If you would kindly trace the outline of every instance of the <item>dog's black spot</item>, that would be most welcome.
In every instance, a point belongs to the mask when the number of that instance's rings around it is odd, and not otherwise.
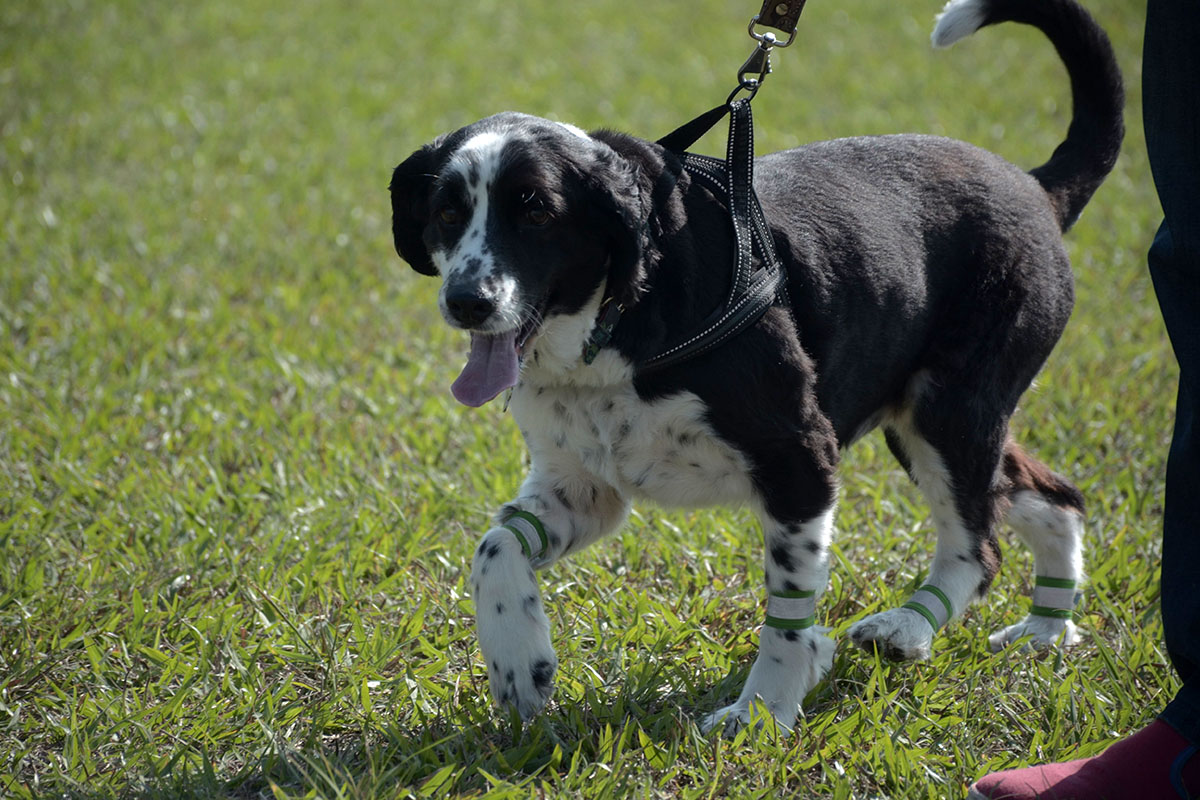
[[[501,545],[497,542],[492,542],[485,553],[485,557],[489,559],[493,558],[501,552]]]
[[[821,550],[821,546],[818,542],[809,540],[811,541],[806,542],[804,546],[810,553],[815,554],[819,553]]]
[[[965,563],[970,561],[969,557],[964,554],[959,554],[955,557],[960,561]]]
[[[557,550],[561,543],[561,537],[552,532],[548,534],[548,540],[551,550]]]
[[[772,656],[771,661],[776,664],[783,664],[782,659],[776,656]]]
[[[500,699],[501,703],[509,703],[513,702],[514,698],[514,692],[508,689],[506,689],[501,695]]]
[[[504,605],[501,603],[497,603],[496,606],[496,610],[497,614],[503,614],[504,612]]]
[[[494,672],[499,672],[500,669],[497,661],[493,660],[491,663],[491,667]]]
[[[565,405],[560,401],[555,400],[552,406],[552,409],[556,416],[563,417],[567,416],[567,410]]]
[[[464,275],[468,277],[482,270],[483,266],[483,260],[477,257],[471,257],[466,260]]]
[[[556,486],[553,491],[555,496],[558,501],[567,511],[573,511],[573,506],[564,488],[560,486]]]
[[[798,631],[790,630],[782,631],[784,639],[790,642],[798,641],[799,637]]]
[[[784,591],[794,592],[800,590],[799,586],[793,582],[789,580],[784,580],[783,585]]]
[[[808,643],[810,650],[814,656],[817,654],[818,647],[816,642],[814,639],[810,639]]]
[[[600,434],[600,430],[598,426],[593,421],[589,425],[589,429],[592,436],[598,438]]]
[[[606,412],[611,412],[614,407],[614,401],[609,400],[604,403],[603,410]]]
[[[525,613],[531,616],[534,616],[537,609],[538,599],[536,595],[529,595],[523,599],[523,606]]]
[[[538,660],[532,667],[530,671],[530,675],[534,685],[540,689],[544,689],[550,685],[552,677],[554,673],[554,666],[550,661],[544,660]]]
[[[773,562],[783,570],[789,572],[795,571],[795,565],[787,546],[781,543],[771,545],[770,554]]]
[[[480,179],[480,174],[478,164],[472,163],[469,167],[467,174],[467,180],[470,185],[477,185]]]
[[[702,469],[701,463],[693,461],[689,462],[689,466],[693,469],[698,470]]]
[[[590,490],[591,502],[593,506],[597,503],[598,495],[598,488],[594,485],[592,485]]]
[[[481,541],[477,549],[476,553],[477,557],[483,554],[486,546],[486,542]]]
[[[515,674],[514,670],[508,670],[505,676],[506,682],[511,684],[515,682]]]
[[[536,392],[537,395],[540,396],[545,393],[545,388],[543,387],[539,387]]]
[[[480,574],[484,576],[488,575],[488,567],[486,564],[480,567]]]

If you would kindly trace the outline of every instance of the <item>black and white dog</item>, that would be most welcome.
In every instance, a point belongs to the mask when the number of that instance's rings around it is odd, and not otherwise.
[[[1082,574],[1083,498],[1075,487],[1021,450],[1008,434],[1009,418],[1066,325],[1073,302],[1073,279],[1061,238],[1114,164],[1123,135],[1121,79],[1107,36],[1074,0],[951,0],[937,21],[933,43],[944,47],[986,25],[1012,20],[1039,27],[1061,54],[1071,79],[1074,113],[1066,139],[1045,164],[1027,173],[992,154],[961,142],[916,134],[826,141],[757,159],[755,187],[787,276],[791,307],[773,306],[752,327],[694,359],[643,375],[637,365],[692,330],[725,300],[734,250],[728,212],[705,185],[683,173],[667,196],[653,196],[660,174],[678,167],[677,156],[652,143],[609,131],[592,132],[517,113],[498,114],[434,140],[396,167],[391,185],[396,248],[419,273],[442,276],[439,310],[450,325],[471,332],[470,356],[452,391],[461,402],[476,407],[512,388],[510,408],[533,458],[529,476],[478,543],[472,577],[480,641],[494,700],[530,718],[550,697],[557,663],[534,572],[618,529],[636,496],[674,507],[746,502],[758,513],[765,538],[766,618],[755,662],[740,698],[704,719],[704,728],[744,724],[757,697],[784,728],[792,726],[801,701],[831,666],[834,643],[812,624],[816,602],[826,585],[840,450],[880,425],[889,447],[927,498],[938,535],[928,583],[903,606],[867,617],[850,628],[851,640],[897,660],[926,658],[936,630],[986,592],[1001,563],[996,528],[1005,519],[1034,552],[1037,577],[1032,614],[990,638],[996,649],[1018,640],[1070,644],[1077,636],[1069,615]],[[625,309],[609,343],[588,363],[581,357],[607,302]]]

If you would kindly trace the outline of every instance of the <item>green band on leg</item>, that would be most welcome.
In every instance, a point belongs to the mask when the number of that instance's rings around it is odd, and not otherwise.
[[[913,610],[921,614],[929,623],[936,633],[940,626],[937,619],[930,610],[920,603],[911,600],[903,604],[902,608]]]
[[[794,619],[778,618],[767,614],[764,624],[768,627],[783,630],[800,630],[812,627],[815,623],[815,615],[799,619]]]
[[[525,511],[516,511],[503,521],[501,526],[514,534],[521,546],[524,554],[529,558],[538,558],[548,549],[548,538],[541,522],[535,515]],[[531,545],[535,535],[539,546],[536,552]]]
[[[1073,615],[1072,609],[1060,609],[1041,606],[1033,606],[1030,611],[1031,615],[1052,618],[1071,620]]]
[[[1077,581],[1069,579],[1040,576],[1035,577],[1035,585],[1032,595],[1031,615],[1051,618],[1071,620],[1074,608],[1082,596],[1076,591]]]
[[[930,624],[935,632],[947,623],[954,615],[953,606],[946,594],[938,587],[932,584],[924,584],[902,607],[919,612]]]
[[[815,620],[816,590],[785,590],[769,593],[765,625],[780,630],[801,630],[814,626]]]

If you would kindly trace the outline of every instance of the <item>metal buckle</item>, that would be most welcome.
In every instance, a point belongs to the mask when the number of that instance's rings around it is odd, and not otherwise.
[[[786,42],[782,43],[778,43],[777,38],[774,33],[768,31],[764,34],[760,34],[755,31],[755,26],[760,18],[757,14],[752,17],[748,26],[748,32],[751,37],[757,41],[764,43],[770,41],[769,47],[775,47],[786,48],[794,42],[796,37],[796,29],[791,32]]]

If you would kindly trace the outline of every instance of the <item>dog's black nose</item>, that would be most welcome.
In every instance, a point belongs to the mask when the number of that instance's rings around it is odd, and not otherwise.
[[[483,295],[475,287],[449,290],[446,296],[446,305],[450,314],[454,319],[465,327],[475,327],[483,323],[495,310],[495,305],[491,299]]]

